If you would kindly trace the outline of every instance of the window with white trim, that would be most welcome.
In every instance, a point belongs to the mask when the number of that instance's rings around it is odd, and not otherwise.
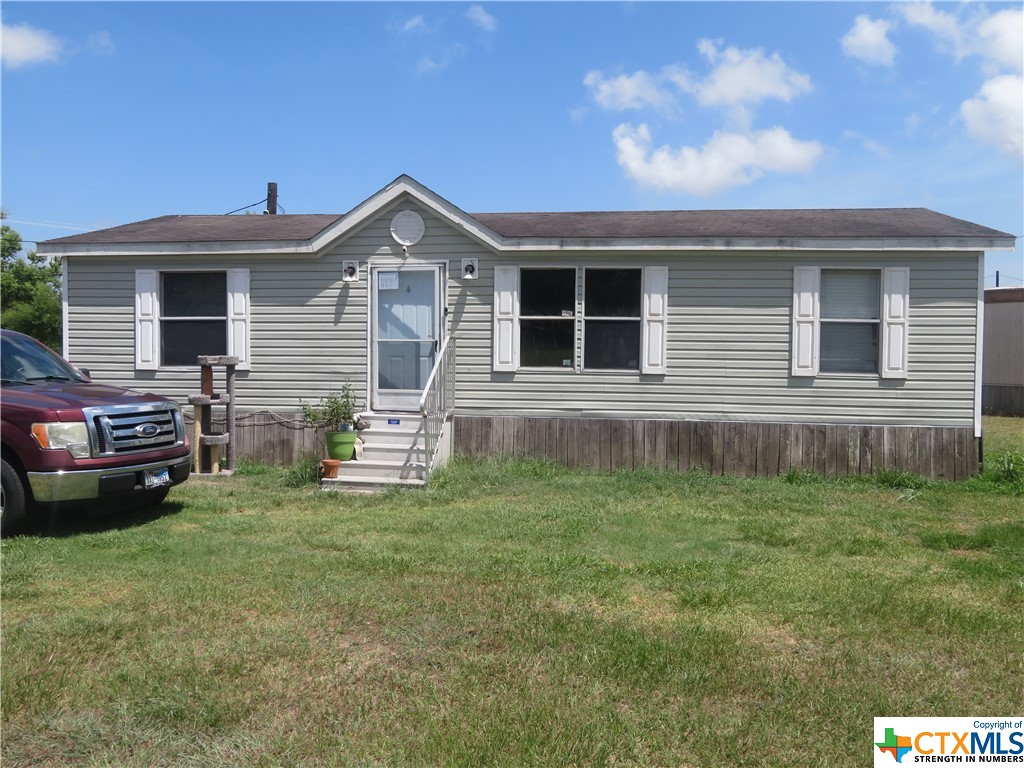
[[[227,277],[225,272],[166,272],[161,274],[160,323],[160,361],[165,366],[182,366],[195,365],[198,355],[227,355]]]
[[[136,368],[143,370],[196,366],[199,355],[234,355],[239,357],[239,368],[248,368],[249,328],[249,269],[229,269],[220,271],[136,270],[135,325]]]
[[[909,268],[851,269],[801,266],[794,269],[792,337],[792,375],[844,374],[877,375],[883,378],[906,378],[908,368]]]
[[[820,363],[819,371],[823,373],[877,373],[879,365],[880,297],[880,270],[821,269]]]
[[[642,269],[587,268],[584,272],[584,342],[583,359],[584,369],[597,370],[638,370],[640,366],[642,311]]]
[[[576,270],[572,268],[534,269],[521,269],[520,278],[520,305],[519,316],[520,364],[524,367],[574,367],[576,283]]]
[[[591,267],[524,267],[499,265],[494,268],[494,327],[493,370],[498,371],[515,371],[521,368],[556,367],[582,371],[632,370],[647,374],[665,374],[668,268],[655,266],[639,268]],[[582,350],[582,363],[577,358],[577,350]],[[582,274],[582,291],[577,287]],[[583,311],[577,318],[577,304]]]

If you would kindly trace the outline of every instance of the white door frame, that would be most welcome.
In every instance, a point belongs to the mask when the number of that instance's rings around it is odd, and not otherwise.
[[[419,391],[413,403],[409,390],[397,390],[393,398],[404,401],[397,403],[382,403],[379,389],[378,362],[379,348],[376,330],[378,306],[378,277],[381,272],[409,272],[413,271],[432,272],[435,276],[434,296],[435,304],[433,336],[436,354],[446,337],[447,313],[447,261],[419,261],[415,262],[386,262],[369,265],[368,286],[368,334],[369,346],[367,379],[368,403],[371,411],[418,412]]]

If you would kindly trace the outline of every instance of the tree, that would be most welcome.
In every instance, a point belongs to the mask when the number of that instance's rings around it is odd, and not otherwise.
[[[32,250],[21,257],[22,239],[19,233],[4,223],[0,229],[0,327],[27,333],[60,353],[62,342],[62,297],[61,293],[62,265],[60,258],[49,260]],[[7,215],[0,210],[0,220]]]

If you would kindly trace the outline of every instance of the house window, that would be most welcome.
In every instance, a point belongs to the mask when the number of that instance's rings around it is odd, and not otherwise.
[[[227,281],[225,272],[166,272],[161,275],[162,289],[160,308],[161,361],[164,366],[195,366],[199,355],[227,355]]]
[[[584,369],[638,370],[640,366],[642,295],[642,269],[586,269],[584,295]]]
[[[667,374],[666,353],[669,269],[665,266],[647,266],[640,268],[584,268],[584,292],[577,294],[577,269],[522,267],[515,265],[496,265],[494,272],[493,371],[514,372],[521,368],[548,367],[594,370],[627,370],[649,375]],[[578,365],[576,350],[583,344],[583,366]],[[584,309],[582,318],[576,318],[576,302],[581,301]]]
[[[239,358],[238,368],[244,370],[249,367],[249,270],[245,268],[231,268],[219,271],[201,271],[138,269],[135,274],[135,367],[140,370],[157,370],[164,367],[196,366],[199,355],[231,355]]]
[[[820,373],[874,375],[884,379],[907,379],[909,364],[910,299],[910,268],[901,266],[885,267],[878,269],[841,269],[812,266],[795,266],[793,276],[793,301],[791,355],[791,375],[797,377],[812,377]]]
[[[822,269],[821,274],[821,304],[820,371],[824,373],[877,373],[879,360],[880,305],[880,270],[838,270]]]
[[[574,367],[576,271],[571,268],[550,269],[523,269],[520,278],[520,353],[521,365],[525,367]]]

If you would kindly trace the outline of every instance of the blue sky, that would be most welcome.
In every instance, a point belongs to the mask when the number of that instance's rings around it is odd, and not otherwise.
[[[345,212],[405,172],[467,211],[923,206],[1019,235],[1024,234],[1022,3],[743,3],[82,3],[6,2],[2,5],[2,205],[24,239],[36,241],[171,213],[224,213],[264,198],[268,181],[277,181],[286,213]],[[1023,284],[1021,247],[1013,253],[989,253],[987,283]]]

